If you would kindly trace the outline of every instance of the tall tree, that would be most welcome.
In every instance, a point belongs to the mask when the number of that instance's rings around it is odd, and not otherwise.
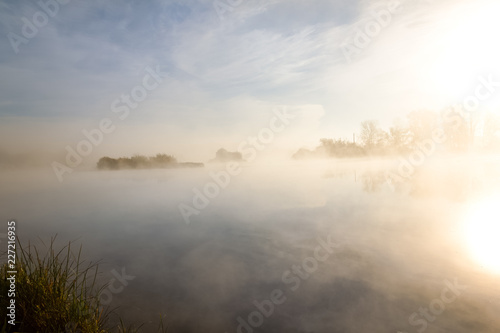
[[[432,138],[432,133],[435,129],[439,127],[439,117],[437,113],[433,111],[427,110],[419,110],[417,111],[413,111],[408,114],[409,130],[411,137],[411,144],[415,145],[424,140]]]
[[[388,138],[388,144],[391,149],[395,152],[400,153],[404,153],[410,150],[410,140],[411,139],[409,129],[406,125],[405,127],[403,123],[400,119],[396,119],[393,126],[389,129]]]
[[[387,139],[387,133],[382,130],[379,126],[377,121],[373,120],[370,120],[361,122],[361,139],[366,149],[370,151],[379,153],[385,146]]]

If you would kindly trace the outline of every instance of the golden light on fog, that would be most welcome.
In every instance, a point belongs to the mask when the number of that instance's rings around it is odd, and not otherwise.
[[[493,198],[489,198],[478,203],[471,205],[465,217],[464,224],[464,236],[467,249],[472,258],[482,267],[492,272],[500,274],[500,196]]]
[[[494,31],[500,31],[500,21],[497,16],[500,11],[500,2],[496,0],[484,1],[477,3],[469,3],[463,6],[458,6],[445,17],[441,24],[442,33],[436,35],[436,49],[433,78],[438,90],[445,94],[460,95],[471,89],[470,82],[476,80],[479,75],[497,74],[500,70],[498,59],[500,55],[500,44],[492,38]]]

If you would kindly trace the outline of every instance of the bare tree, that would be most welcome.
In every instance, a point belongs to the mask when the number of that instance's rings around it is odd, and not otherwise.
[[[393,127],[389,128],[388,139],[388,144],[391,149],[395,152],[399,153],[403,153],[407,152],[410,148],[411,138],[409,128],[404,126],[400,119],[395,119]]]
[[[413,111],[408,114],[409,127],[409,131],[411,135],[411,144],[417,144],[423,140],[432,138],[432,134],[434,130],[440,126],[439,121],[439,117],[437,113],[433,111],[427,110],[420,110],[416,111]]]
[[[387,141],[387,133],[382,130],[378,125],[378,122],[374,120],[369,120],[361,122],[361,139],[366,148],[369,150],[380,152],[380,150],[384,148]]]

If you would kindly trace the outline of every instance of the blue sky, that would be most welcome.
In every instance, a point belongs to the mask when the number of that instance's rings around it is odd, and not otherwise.
[[[322,137],[351,137],[364,119],[379,119],[383,126],[415,109],[437,109],[460,101],[474,86],[478,75],[495,72],[499,53],[489,38],[498,25],[493,18],[485,19],[486,14],[498,8],[493,1],[408,1],[401,0],[388,25],[380,30],[363,49],[347,60],[341,46],[349,42],[374,19],[373,13],[386,10],[395,1],[311,0],[285,0],[90,1],[66,0],[33,37],[20,44],[16,53],[8,36],[14,34],[21,37],[25,18],[32,22],[37,12],[44,12],[36,1],[0,1],[0,128],[5,136],[19,136],[16,149],[33,149],[57,152],[80,139],[82,128],[94,128],[101,118],[114,116],[109,108],[113,101],[142,82],[147,67],[160,69],[163,80],[99,148],[104,153],[128,154],[145,152],[166,151],[193,158],[195,154],[183,153],[192,146],[211,155],[220,145],[232,150],[248,135],[256,132],[267,123],[273,107],[280,105],[299,107],[301,118],[286,135],[291,147],[314,144]],[[10,146],[2,139],[4,150]],[[488,54],[485,60],[479,53]]]

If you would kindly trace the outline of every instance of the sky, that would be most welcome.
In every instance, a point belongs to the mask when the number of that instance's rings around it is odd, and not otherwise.
[[[157,309],[176,314],[194,314],[204,320],[189,322],[218,324],[207,310],[249,313],[256,290],[267,292],[257,298],[267,297],[285,270],[310,253],[305,240],[329,233],[353,235],[344,257],[337,258],[314,278],[321,282],[299,291],[302,302],[289,302],[282,308],[296,316],[288,323],[305,331],[316,331],[312,325],[335,312],[330,329],[384,330],[390,321],[392,331],[408,329],[408,316],[441,293],[443,280],[459,275],[472,285],[470,295],[450,307],[436,324],[480,332],[497,322],[499,286],[468,260],[456,222],[462,213],[456,201],[445,198],[496,192],[498,183],[496,163],[476,159],[469,165],[459,159],[439,165],[440,173],[418,173],[409,181],[424,200],[415,200],[388,190],[387,176],[366,163],[367,171],[340,164],[324,172],[324,165],[270,164],[265,156],[291,157],[299,148],[315,148],[321,138],[352,138],[364,120],[376,119],[386,130],[396,118],[404,119],[410,111],[426,109],[437,111],[473,98],[480,99],[479,109],[500,113],[500,47],[498,41],[500,1],[496,0],[134,0],[0,0],[0,184],[0,210],[19,220],[25,239],[58,233],[64,240],[80,234],[95,257],[103,257],[139,276],[122,295],[127,301],[140,294],[142,303],[123,301],[137,317]],[[198,190],[213,184],[212,171],[222,172],[219,165],[187,170],[112,173],[67,171],[68,151],[88,149],[83,143],[92,141],[89,154],[75,168],[94,167],[99,158],[168,153],[182,162],[208,162],[221,147],[234,152],[258,136],[271,138],[259,154],[255,169],[242,164],[243,172],[187,226],[179,211],[180,204],[192,204]],[[3,162],[15,153],[40,156],[48,172],[3,172]],[[495,228],[481,224],[473,214],[473,244],[495,242],[484,233]],[[180,300],[157,297],[180,287],[183,293]],[[283,317],[270,317],[267,327],[280,327]],[[361,321],[352,311],[359,303],[361,315],[375,320]],[[381,180],[385,188],[375,195],[370,192]],[[299,310],[309,307],[312,312],[304,321]],[[429,158],[424,164],[428,168],[439,162]],[[176,312],[169,312],[166,304],[174,304]]]
[[[213,157],[217,148],[236,150],[240,143],[267,126],[275,110],[283,107],[293,109],[297,117],[276,143],[288,155],[302,147],[314,147],[321,138],[350,138],[359,131],[361,120],[376,119],[387,129],[397,117],[403,119],[412,110],[429,109],[437,111],[460,102],[475,91],[481,77],[500,80],[500,50],[494,38],[500,27],[495,15],[500,9],[498,2],[493,0],[414,0],[368,1],[346,0],[286,0],[80,1],[76,0],[10,1],[2,0],[0,7],[0,150],[14,152],[40,152],[64,156],[66,146],[74,147],[85,138],[81,131],[99,128],[102,119],[111,119],[113,128],[93,149],[92,157],[140,154],[170,153],[182,160],[205,161]],[[500,98],[493,94],[481,107],[499,110]],[[135,93],[138,103],[127,104],[121,97]]]

